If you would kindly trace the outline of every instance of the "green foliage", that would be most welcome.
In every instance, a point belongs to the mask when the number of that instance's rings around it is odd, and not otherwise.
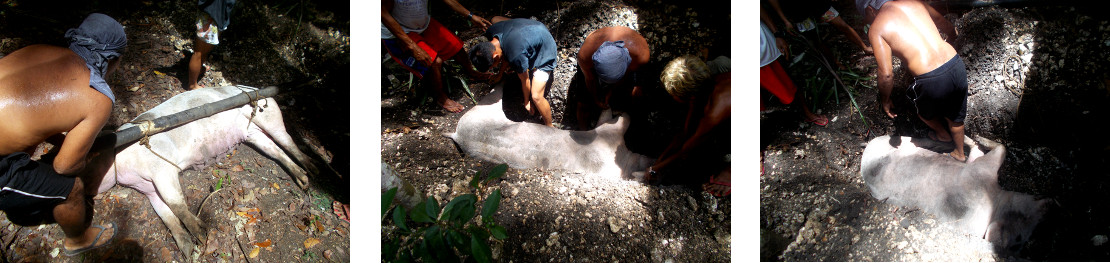
[[[398,188],[391,188],[382,196],[382,221],[391,220],[392,224],[383,223],[382,262],[411,262],[418,258],[425,262],[458,262],[462,260],[478,262],[492,262],[492,251],[490,247],[491,237],[497,240],[503,240],[508,237],[505,227],[496,224],[494,217],[502,198],[500,189],[495,189],[483,199],[479,200],[478,195],[471,193],[456,196],[441,208],[435,198],[426,198],[407,211],[404,207],[392,204]],[[476,189],[480,189],[491,181],[503,176],[507,170],[507,165],[501,164],[493,168],[483,176],[479,171],[470,182],[470,186]],[[392,217],[385,217],[392,210]],[[482,220],[474,220],[479,214]]]
[[[806,48],[793,56],[788,66],[790,74],[796,83],[805,85],[801,88],[806,91],[810,110],[814,111],[830,104],[840,106],[840,95],[838,86],[843,89],[848,97],[850,104],[863,122],[865,126],[869,127],[867,119],[863,115],[855,98],[858,92],[855,87],[874,88],[866,84],[875,78],[865,72],[860,74],[849,69],[845,70],[835,70],[835,61],[827,61],[810,41],[821,41],[819,40],[808,40],[800,35],[787,38],[793,46],[802,46]],[[810,56],[805,55],[810,52],[815,53]]]

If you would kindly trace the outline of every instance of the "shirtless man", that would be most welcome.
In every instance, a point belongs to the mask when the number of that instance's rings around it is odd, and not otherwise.
[[[660,183],[665,176],[674,175],[687,176],[709,174],[708,183],[701,184],[704,190],[715,196],[721,197],[730,195],[731,189],[730,150],[728,146],[731,139],[730,133],[731,99],[731,79],[730,58],[720,56],[707,63],[692,55],[685,55],[673,60],[666,65],[660,77],[660,81],[667,92],[675,101],[686,104],[688,108],[682,132],[674,137],[669,145],[658,158],[655,164],[647,169],[645,179],[649,183]]]
[[[636,31],[623,25],[598,29],[591,33],[584,41],[577,56],[577,61],[585,83],[586,91],[577,93],[582,95],[578,100],[576,113],[580,129],[591,129],[587,122],[597,119],[596,116],[588,116],[590,112],[608,108],[611,96],[615,92],[619,92],[623,95],[639,94],[641,88],[637,82],[646,79],[654,79],[636,75],[636,71],[650,60],[650,47],[646,40]]]
[[[967,161],[963,143],[967,96],[967,80],[965,66],[952,44],[957,36],[956,28],[938,12],[927,4],[919,1],[857,0],[857,7],[871,25],[869,34],[878,66],[878,83],[882,108],[889,117],[893,118],[897,115],[891,112],[892,103],[890,96],[893,84],[892,61],[892,54],[897,55],[914,76],[915,83],[906,89],[907,96],[911,98],[919,116],[935,133],[932,139],[944,142],[954,142],[955,148],[949,155],[959,161]]]
[[[119,65],[121,49],[126,45],[126,35],[121,24],[106,15],[94,13],[84,20],[80,27],[67,31],[66,36],[71,42],[69,48],[46,45],[32,45],[15,51],[0,60],[0,124],[0,201],[0,207],[13,222],[22,225],[34,225],[57,222],[65,234],[63,245],[66,255],[73,255],[108,244],[115,233],[115,226],[92,226],[92,197],[114,156],[112,143],[94,145],[94,140],[107,121],[114,102],[114,96],[103,77]],[[37,145],[46,141],[58,146],[39,161],[31,161]]]

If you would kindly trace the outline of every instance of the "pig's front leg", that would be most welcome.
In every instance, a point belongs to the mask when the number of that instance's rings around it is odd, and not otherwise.
[[[192,235],[186,230],[173,210],[162,200],[157,191],[153,191],[149,193],[145,193],[149,201],[157,214],[169,229],[174,239],[180,248],[183,254],[187,256],[192,254],[192,252],[196,246]]]
[[[185,201],[183,192],[178,175],[180,171],[175,169],[161,169],[160,172],[156,171],[152,176],[159,200],[172,211],[174,215],[180,216],[181,221],[189,231],[203,243],[207,241],[206,235],[207,229],[197,216],[190,212]],[[152,205],[159,206],[154,202],[152,197]],[[162,219],[168,223],[165,217]],[[174,233],[176,239],[178,233]]]

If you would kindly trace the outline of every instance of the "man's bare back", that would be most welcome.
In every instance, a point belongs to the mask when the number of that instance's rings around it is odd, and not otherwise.
[[[957,36],[956,28],[937,11],[927,4],[919,1],[857,0],[857,8],[865,13],[865,18],[871,25],[869,36],[874,49],[878,66],[877,79],[883,113],[892,118],[897,117],[891,110],[893,104],[890,98],[893,86],[892,54],[901,58],[904,65],[915,78],[912,94],[916,97],[913,101],[919,118],[932,129],[935,135],[929,135],[933,139],[954,144],[955,148],[950,155],[955,159],[962,161],[966,160],[963,141],[964,131],[963,123],[966,112],[967,87],[965,67],[952,44]]]
[[[876,59],[881,69],[886,65],[890,65],[891,54],[900,57],[911,73],[916,76],[927,73],[943,64],[957,54],[955,49],[940,34],[938,27],[949,29],[946,33],[951,39],[955,39],[955,28],[938,12],[923,2],[913,1],[890,1],[883,5],[875,17],[869,32],[870,41],[875,44]]]
[[[613,26],[599,29],[591,33],[583,42],[582,47],[578,54],[578,63],[592,63],[591,57],[597,50],[604,41],[625,41],[625,48],[629,49],[629,54],[632,59],[628,66],[627,72],[634,72],[642,65],[647,63],[650,58],[650,47],[644,37],[634,30],[630,28],[621,26]]]
[[[54,161],[55,171],[64,174],[75,172],[84,166],[84,157],[91,147],[96,135],[105,124],[111,112],[112,100],[89,86],[90,72],[82,58],[68,48],[46,45],[33,45],[18,50],[0,59],[0,124],[0,156],[19,152],[32,153],[36,146],[50,137],[64,132],[68,133]]]

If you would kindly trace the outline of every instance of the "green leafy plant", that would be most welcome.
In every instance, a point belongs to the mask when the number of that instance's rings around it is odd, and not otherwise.
[[[840,104],[840,94],[836,86],[840,86],[845,92],[855,111],[870,133],[869,122],[862,112],[855,98],[858,93],[853,87],[860,86],[873,88],[865,84],[874,78],[870,76],[862,76],[850,70],[835,70],[832,62],[826,60],[820,53],[811,41],[802,35],[790,37],[791,42],[802,42],[806,49],[795,56],[789,65],[793,76],[800,76],[804,75],[808,77],[802,81],[806,86],[804,87],[809,95],[810,110],[817,110],[821,105],[831,101],[838,105]],[[810,56],[814,59],[803,59],[809,50],[818,54]]]
[[[478,262],[492,262],[492,253],[489,245],[490,237],[499,240],[507,238],[507,230],[494,222],[493,217],[499,206],[502,197],[499,189],[491,191],[484,199],[479,200],[476,194],[465,194],[457,196],[441,207],[435,198],[427,198],[413,206],[411,211],[406,211],[405,207],[392,204],[397,192],[397,188],[391,188],[382,197],[382,208],[383,232],[389,238],[382,241],[382,257],[384,262],[411,262],[418,258],[426,262],[458,262],[464,260]],[[503,176],[507,170],[507,165],[503,164],[494,167],[484,177],[478,171],[469,183],[472,188],[479,189],[489,182]],[[386,220],[392,221],[393,231],[386,231]],[[481,215],[480,220],[475,220],[477,215]]]

